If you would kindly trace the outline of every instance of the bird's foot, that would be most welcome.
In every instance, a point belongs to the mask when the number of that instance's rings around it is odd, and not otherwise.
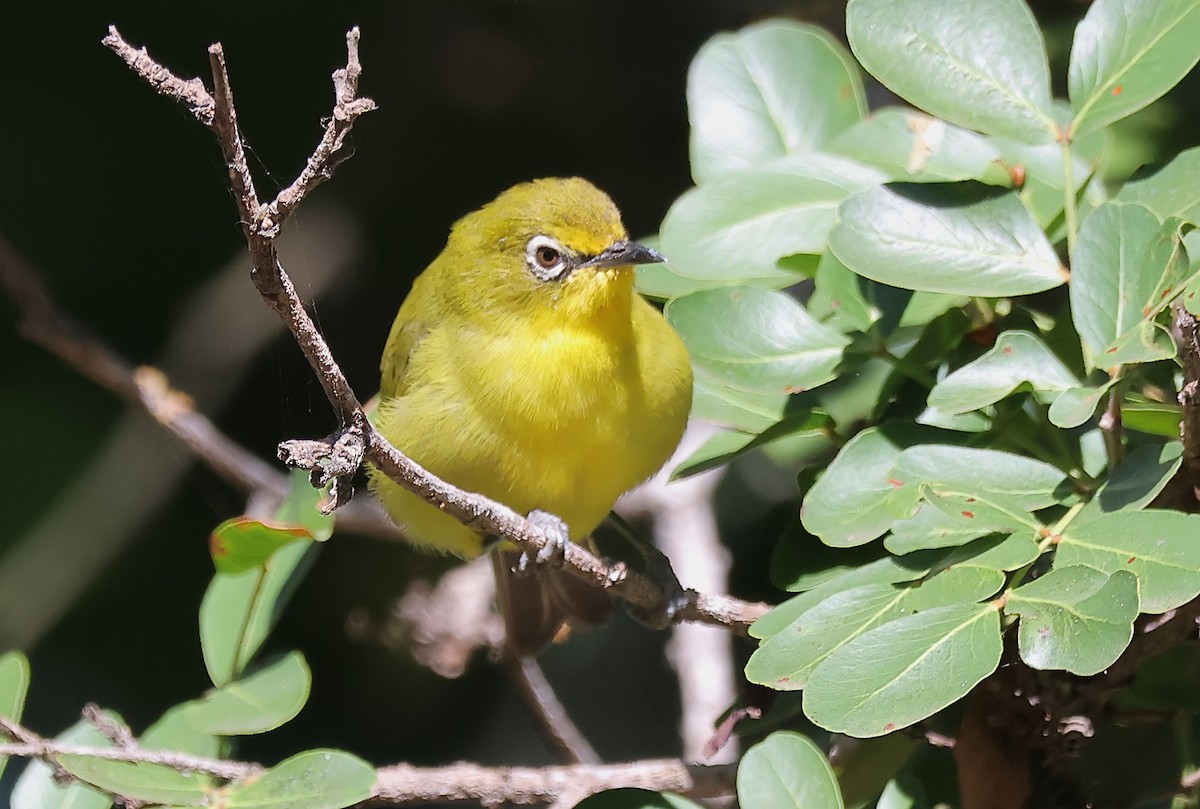
[[[560,568],[564,562],[567,549],[571,543],[567,524],[560,518],[550,513],[534,509],[526,518],[541,530],[547,537],[547,542],[531,559],[528,552],[522,552],[514,569],[514,573],[527,574],[536,569],[547,567]]]
[[[683,588],[665,556],[661,556],[662,565],[647,559],[649,576],[660,586],[664,593],[665,600],[662,606],[656,609],[644,609],[626,602],[626,609],[633,618],[649,628],[658,630],[667,628],[675,624],[684,609],[691,601],[691,592]]]
[[[652,542],[640,534],[624,520],[614,514],[609,517],[609,525],[619,531],[634,547],[642,557],[647,575],[657,583],[663,591],[665,600],[662,606],[651,611],[626,604],[627,608],[632,617],[650,628],[663,629],[674,624],[684,607],[688,605],[691,597],[681,584],[666,555]]]

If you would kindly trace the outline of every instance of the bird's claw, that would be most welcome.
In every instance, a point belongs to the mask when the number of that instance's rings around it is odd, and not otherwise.
[[[557,569],[563,565],[567,549],[571,544],[568,527],[564,521],[555,515],[539,510],[533,510],[526,518],[541,530],[547,536],[547,541],[531,559],[527,550],[521,553],[514,570],[517,574],[527,574],[534,570],[548,566]]]
[[[644,625],[655,630],[665,629],[675,624],[684,610],[691,602],[691,593],[683,588],[673,575],[667,578],[656,577],[656,582],[664,589],[665,603],[657,609],[643,609],[627,602],[626,607],[631,616]]]

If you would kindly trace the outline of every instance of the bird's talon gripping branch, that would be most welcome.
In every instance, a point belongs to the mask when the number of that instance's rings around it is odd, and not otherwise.
[[[536,554],[531,563],[527,552],[523,552],[517,564],[517,572],[523,573],[532,568],[541,568],[549,566],[556,569],[563,565],[567,549],[571,545],[568,526],[562,519],[553,514],[539,510],[533,510],[527,517],[529,521],[543,531],[547,537],[547,542]]]

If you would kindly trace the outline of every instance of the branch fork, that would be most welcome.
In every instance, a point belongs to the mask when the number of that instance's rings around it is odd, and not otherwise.
[[[356,27],[347,33],[347,64],[334,73],[335,106],[319,143],[299,176],[272,201],[261,203],[246,161],[223,50],[218,43],[209,48],[214,90],[210,95],[198,79],[184,81],[124,40],[114,27],[103,41],[158,92],[184,104],[215,134],[229,170],[232,188],[252,260],[251,278],[263,299],[287,325],[313,369],[344,428],[325,442],[285,442],[280,448],[281,457],[310,472],[315,483],[334,483],[328,508],[336,508],[349,500],[352,474],[366,460],[401,485],[480,532],[499,536],[536,555],[549,541],[544,531],[520,514],[481,495],[463,491],[434,476],[392,446],[370,424],[352,388],[303,305],[276,252],[273,239],[294,209],[350,155],[349,134],[358,117],[376,108],[373,101],[356,95],[361,66],[358,55],[359,32]],[[608,564],[576,544],[565,555],[565,566],[578,576],[606,589],[644,611],[664,611],[668,600],[661,587],[640,574]],[[674,618],[716,624],[742,632],[768,608],[764,605],[693,592]]]

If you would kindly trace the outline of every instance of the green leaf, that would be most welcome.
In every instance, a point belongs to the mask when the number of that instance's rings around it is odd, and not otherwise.
[[[809,312],[820,319],[825,319],[827,313],[832,325],[845,331],[868,331],[876,322],[881,335],[891,335],[909,310],[922,303],[913,291],[876,283],[853,272],[827,250],[820,259],[814,279],[814,290],[808,304]],[[929,320],[941,313],[937,312]]]
[[[829,420],[824,414],[813,414],[811,419],[789,420],[762,434],[754,435],[733,431],[718,432],[705,441],[701,446],[672,470],[671,480],[682,479],[726,464],[753,450],[762,449],[770,453],[783,454],[787,466],[808,466],[829,455],[834,444],[826,426]]]
[[[305,528],[274,526],[246,517],[239,517],[224,521],[210,535],[210,551],[218,572],[235,574],[263,566],[273,553],[283,546],[302,539],[311,539],[311,535]]]
[[[30,681],[30,670],[27,658],[20,651],[10,651],[0,656],[0,715],[19,722],[23,712]],[[0,775],[4,771],[7,761],[7,756],[0,756]]]
[[[1200,38],[1200,0],[1159,0],[1149,3],[1139,0],[1096,0],[1076,28],[1068,73],[1068,89],[1075,115],[1071,127],[1072,137],[1103,127],[1143,108],[1167,92],[1194,67],[1200,56],[1195,44]]]
[[[1138,590],[1136,577],[1127,570],[1117,570],[1112,576],[1089,567],[1075,565],[1057,566],[1043,577],[1010,592],[1006,605],[1006,611],[1020,613],[1019,646],[1022,659],[1034,669],[1059,669],[1083,676],[1098,674],[1116,661],[1132,639],[1134,620],[1138,613]]]
[[[1112,574],[1120,570],[1129,570],[1138,577],[1142,612],[1160,614],[1188,602],[1200,593],[1200,543],[1195,540],[1200,534],[1200,516],[1156,509],[1141,511],[1121,511],[1104,515],[1079,525],[1072,522],[1065,530],[1057,547],[1055,566],[1084,565]]]
[[[211,796],[211,779],[196,773],[184,773],[162,765],[139,762],[113,761],[81,755],[61,755],[58,759],[63,768],[79,779],[112,793],[143,802],[176,806],[209,806]]]
[[[889,475],[894,491],[893,502],[915,502],[921,496],[920,485],[924,484],[938,492],[962,494],[1004,503],[1028,512],[1038,510],[1060,502],[1073,493],[1066,475],[1060,470],[1046,463],[1018,455],[994,450],[931,444],[925,444],[907,448],[897,456]]]
[[[936,566],[937,570],[948,570],[958,568],[976,568],[988,571],[1011,571],[1024,566],[1038,557],[1039,551],[1037,544],[1029,537],[1013,535],[1006,537],[994,536],[980,539],[955,549],[944,555]]]
[[[929,394],[928,404],[944,412],[957,414],[977,410],[1005,398],[1023,385],[1029,385],[1042,401],[1051,401],[1056,397],[1048,396],[1080,385],[1079,381],[1038,337],[1027,331],[1009,331],[999,335],[994,346],[982,356],[956,370],[940,381]]]
[[[1182,414],[1181,407],[1176,404],[1161,402],[1132,403],[1126,402],[1121,405],[1122,422],[1126,428],[1153,435],[1169,438],[1179,437]]]
[[[54,779],[54,771],[47,765],[39,761],[31,760],[18,778],[10,797],[10,809],[109,809],[113,804],[109,797],[91,788],[78,783],[60,784]],[[112,747],[112,742],[103,736],[95,726],[86,720],[81,720],[66,731],[56,737],[55,741],[61,744],[100,747]],[[119,717],[104,711],[105,716],[119,721]]]
[[[781,259],[799,253],[819,254],[823,252],[840,203],[852,194],[882,182],[883,176],[878,172],[845,159],[824,155],[806,155],[728,174],[683,193],[669,209],[661,226],[662,247],[674,272],[687,277],[706,280],[741,281],[782,278],[798,282],[802,276],[779,265]]]
[[[1062,146],[1058,144],[1032,145],[994,136],[987,139],[1001,154],[1004,165],[1024,173],[1024,181],[1020,190],[1020,198],[1043,229],[1050,230],[1056,223],[1060,226],[1051,235],[1051,241],[1055,242],[1065,239],[1065,231],[1060,234],[1064,222],[1065,192],[1067,183]],[[1104,131],[1099,131],[1072,142],[1070,149],[1072,157],[1071,190],[1078,200],[1078,215],[1081,221],[1093,199],[1098,204],[1104,201],[1103,194],[1084,189],[1098,169],[1107,150],[1108,140]],[[1062,110],[1062,119],[1066,120],[1070,110]]]
[[[837,592],[805,611],[786,628],[766,639],[752,655],[745,670],[748,681],[780,690],[798,690],[805,687],[813,671],[833,653],[871,629],[923,609],[949,604],[976,601],[995,592],[1003,581],[1003,576],[986,581],[976,571],[964,569],[943,572],[923,584],[870,584]]]
[[[722,285],[727,282],[688,278],[674,272],[664,263],[638,265],[635,269],[635,286],[639,294],[651,299],[665,301],[684,295]],[[781,276],[780,285],[788,285],[795,280]]]
[[[1076,528],[1105,514],[1114,513],[1122,510],[1135,511],[1145,508],[1165,487],[1182,463],[1182,444],[1176,440],[1162,445],[1147,445],[1132,450],[1097,491],[1090,501],[1075,515],[1072,525]]]
[[[923,487],[921,495],[924,501],[912,518],[897,520],[892,527],[892,533],[885,541],[885,547],[893,553],[902,554],[925,549],[958,546],[993,533],[1018,533],[1024,536],[1035,536],[1042,527],[1041,523],[1029,514],[1018,498],[1010,495],[987,493],[966,494],[952,491],[939,491],[934,487]]]
[[[882,535],[888,530],[895,518],[888,508],[888,499],[896,486],[889,478],[889,472],[902,449],[916,443],[931,434],[917,429],[893,426],[889,429],[869,428],[859,433],[845,445],[805,496],[801,511],[801,519],[805,529],[828,545],[836,547],[851,547],[864,544]]]
[[[376,778],[375,770],[368,764],[355,756],[340,751],[317,749],[298,754],[282,762],[250,783],[234,785],[227,789],[225,808],[230,809],[340,809],[365,800],[371,796]]]
[[[752,625],[749,631],[752,637],[766,639],[788,627],[804,612],[816,606],[830,596],[843,591],[871,584],[886,584],[911,581],[926,576],[946,555],[926,552],[910,554],[903,557],[886,556],[882,558],[821,581],[810,589],[777,605]]]
[[[637,788],[621,788],[597,793],[576,804],[575,809],[703,809],[699,805],[683,797],[670,793],[658,792]]]
[[[1128,183],[1123,187],[1117,197],[1117,201],[1138,203],[1148,208],[1162,219],[1178,217],[1195,224],[1200,224],[1200,147],[1193,147],[1179,153],[1169,162],[1151,175]]]
[[[1045,234],[1014,193],[974,183],[926,185],[897,184],[869,189],[852,196],[840,207],[840,219],[829,235],[830,249],[848,267],[869,279],[904,288],[964,295],[995,297],[1029,294],[1060,286],[1067,278]]]
[[[934,116],[974,130],[1007,136],[1028,143],[1054,143],[1058,129],[1052,113],[1048,62],[1040,28],[1025,4],[1019,0],[960,0],[951,4],[920,0],[851,0],[847,7],[847,35],[852,51],[869,73],[901,97]]]
[[[1002,649],[998,609],[990,604],[957,604],[926,610],[878,627],[858,637],[829,657],[813,674],[804,693],[804,711],[815,724],[834,732],[867,738],[883,735],[925,719],[963,697],[998,666]]]
[[[980,135],[910,109],[898,107],[887,107],[873,112],[864,120],[842,133],[827,147],[828,151],[883,171],[891,181],[936,182],[979,180],[994,185],[1010,185],[1011,177],[1000,165],[1000,155],[996,147]]]
[[[781,731],[772,734],[746,752],[738,768],[737,783],[738,802],[741,806],[759,809],[840,809],[844,806],[835,774],[824,754],[810,739],[797,733]]]
[[[289,492],[274,515],[275,522],[287,526],[305,529],[312,538],[319,542],[324,542],[332,535],[335,519],[333,514],[323,514],[320,509],[320,503],[323,498],[323,492],[311,485],[309,474],[302,470],[292,470],[289,474]]]
[[[1054,401],[1048,411],[1048,417],[1053,425],[1067,429],[1074,428],[1086,422],[1092,417],[1104,396],[1117,380],[1113,378],[1098,386],[1072,388],[1062,392]]]
[[[687,100],[691,126],[690,149],[693,178],[699,185],[732,170],[755,166],[786,155],[811,152],[862,117],[867,107],[858,68],[840,44],[824,30],[784,20],[772,20],[712,38],[699,50],[688,71]]]
[[[785,294],[756,287],[744,286],[708,290],[673,300],[666,307],[665,316],[680,334],[697,366],[732,387],[754,393],[778,394],[795,392],[816,387],[834,378],[836,367],[849,340],[839,332],[813,320],[798,302]]]
[[[186,702],[169,709],[142,734],[139,740],[141,747],[148,750],[171,750],[208,758],[218,758],[220,754],[220,740],[213,735],[196,730],[187,719],[187,713],[194,703]]]
[[[186,719],[196,729],[207,734],[223,736],[263,733],[281,726],[296,716],[307,702],[311,686],[311,676],[302,654],[294,651],[283,658],[243,679],[231,682],[191,704],[186,711]]]
[[[916,551],[959,546],[993,532],[990,527],[965,517],[952,515],[927,503],[922,503],[916,513],[910,518],[896,520],[891,528],[891,532],[884,540],[885,549],[895,554],[902,555]]]
[[[1137,203],[1108,203],[1093,211],[1082,224],[1074,253],[1070,299],[1073,320],[1083,342],[1085,363],[1090,367],[1111,368],[1121,363],[1150,361],[1172,357],[1175,350],[1168,337],[1164,346],[1154,320],[1185,286],[1188,259],[1182,245],[1183,223],[1175,218],[1162,223],[1154,213]]]
[[[784,419],[790,403],[790,396],[783,392],[764,394],[735,390],[719,379],[711,376],[700,367],[694,375],[691,417],[697,419],[737,430],[754,436]]]
[[[214,686],[221,687],[235,679],[247,666],[267,636],[277,617],[290,581],[298,572],[309,551],[319,546],[309,540],[300,540],[281,547],[267,560],[266,568],[254,568],[237,574],[217,573],[205,593],[200,610],[200,639],[206,667]]]

